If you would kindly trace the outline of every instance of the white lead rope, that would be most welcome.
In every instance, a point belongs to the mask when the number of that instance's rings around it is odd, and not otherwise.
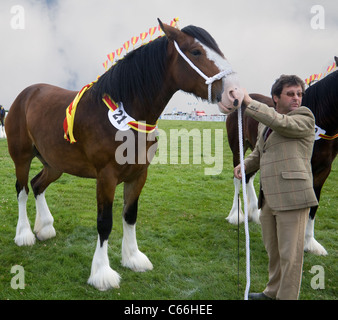
[[[209,77],[204,74],[198,67],[194,65],[190,59],[182,52],[178,45],[176,41],[174,41],[174,46],[175,44],[176,49],[181,56],[200,76],[206,80],[205,84],[208,85],[208,99],[209,103],[212,103],[212,91],[211,93],[212,88],[212,84],[213,82],[221,79],[234,72],[232,70],[230,67],[228,70],[223,70],[221,71],[217,74],[212,77]]]
[[[248,296],[250,287],[250,242],[249,238],[248,217],[248,213],[247,196],[246,189],[245,172],[244,163],[243,140],[242,117],[241,107],[239,107],[238,111],[238,125],[239,137],[240,159],[241,168],[242,182],[242,187],[244,207],[245,217],[245,222],[244,220],[245,225],[246,247],[246,287],[244,296],[244,300],[248,300]]]
[[[238,110],[238,120],[239,136],[240,158],[241,164],[242,182],[243,198],[244,202],[245,220],[246,247],[246,276],[247,280],[245,294],[244,299],[248,301],[248,296],[250,285],[250,250],[249,241],[248,218],[247,200],[246,193],[245,173],[244,166],[244,159],[242,131],[242,121],[241,106]],[[231,68],[227,70],[223,70],[218,73],[212,77],[207,76],[196,66],[192,62],[180,49],[176,41],[174,41],[175,48],[181,56],[201,77],[205,79],[205,84],[208,85],[208,99],[209,103],[212,103],[212,83],[217,80],[224,78],[233,72]]]

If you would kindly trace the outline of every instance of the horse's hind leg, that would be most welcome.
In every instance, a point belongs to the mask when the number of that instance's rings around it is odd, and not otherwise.
[[[36,176],[31,180],[31,185],[34,193],[36,204],[36,218],[35,222],[34,231],[36,235],[39,240],[46,240],[55,236],[56,234],[53,224],[54,220],[46,202],[45,197],[45,191],[49,184],[56,180],[60,177],[62,173],[58,171],[53,169],[46,164],[45,163],[44,169]]]
[[[16,235],[14,239],[15,243],[19,246],[29,246],[35,244],[35,237],[31,229],[29,220],[27,214],[27,210],[26,206],[28,198],[28,178],[29,172],[32,156],[28,153],[22,153],[20,157],[16,157],[14,151],[11,154],[15,164],[17,180],[16,183],[17,196],[18,202],[19,214],[18,221],[16,229]]]
[[[27,214],[27,210],[26,206],[28,198],[28,189],[24,188],[25,187],[21,188],[19,183],[17,181],[16,185],[18,197],[18,201],[19,213],[18,221],[16,229],[16,235],[14,239],[15,243],[19,246],[29,246],[34,245],[35,241],[35,237],[31,229],[29,220]]]
[[[29,245],[33,245],[35,242],[35,237],[31,230],[31,229],[27,214],[26,205],[28,197],[28,179],[31,162],[35,155],[35,152],[32,140],[31,140],[27,131],[25,111],[25,106],[17,99],[12,105],[6,119],[5,125],[6,135],[7,133],[8,149],[9,153],[15,165],[16,181],[16,187],[18,203],[19,213],[18,221],[16,231],[15,242],[18,246]]]
[[[137,215],[138,199],[142,189],[146,180],[147,172],[145,171],[139,178],[131,182],[124,182],[124,199],[123,222],[123,229],[122,252],[122,265],[131,269],[135,271],[140,272],[148,271],[154,269],[152,264],[145,254],[142,253],[138,248],[136,237],[136,223]]]

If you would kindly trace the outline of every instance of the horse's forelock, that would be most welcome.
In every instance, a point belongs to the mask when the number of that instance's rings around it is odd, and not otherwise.
[[[190,26],[184,27],[181,31],[196,39],[208,47],[216,52],[220,55],[223,56],[223,54],[214,38],[205,30],[202,28],[191,25]]]

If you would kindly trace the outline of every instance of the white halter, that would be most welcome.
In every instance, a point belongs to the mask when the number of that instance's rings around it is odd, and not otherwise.
[[[199,68],[195,66],[192,62],[180,49],[176,41],[174,41],[174,46],[175,44],[176,49],[181,56],[198,74],[206,80],[205,84],[208,85],[208,99],[209,103],[212,103],[212,91],[211,93],[212,87],[212,83],[217,80],[224,78],[228,75],[232,73],[233,73],[232,69],[230,68],[227,70],[220,71],[220,72],[212,77],[209,77],[204,74]]]

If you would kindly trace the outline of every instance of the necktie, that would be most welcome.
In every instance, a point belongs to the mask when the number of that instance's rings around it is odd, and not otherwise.
[[[272,129],[268,127],[264,135],[264,140],[265,142],[271,133],[272,131]]]

